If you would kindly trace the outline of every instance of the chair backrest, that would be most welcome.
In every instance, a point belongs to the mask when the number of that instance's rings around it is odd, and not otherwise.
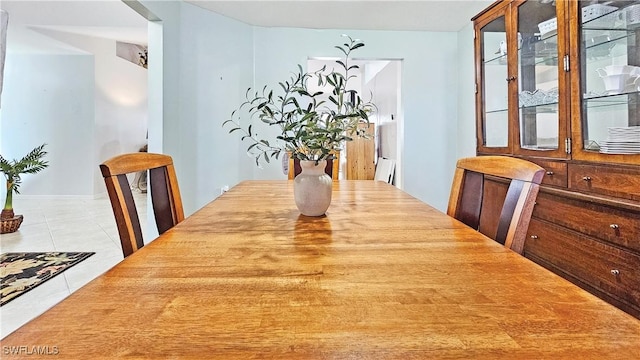
[[[374,180],[379,181],[384,181],[390,184],[394,183],[393,182],[395,169],[395,161],[391,159],[388,159],[380,157],[377,162],[375,171]]]
[[[104,162],[100,166],[115,217],[124,255],[126,257],[144,246],[141,228],[129,182],[126,174],[149,170],[147,179],[150,189],[153,208],[158,231],[161,235],[184,219],[184,211],[172,158],[168,155],[140,152],[116,156]]]
[[[326,163],[325,169],[325,173],[330,176],[334,180],[338,180],[339,170],[340,156],[340,152],[338,151],[334,153],[334,159],[328,159]],[[293,180],[302,170],[299,159],[295,159],[289,156],[288,180]]]
[[[455,172],[449,200],[447,214],[480,231],[517,253],[522,255],[526,234],[541,181],[545,173],[544,168],[525,160],[504,156],[479,156],[458,160]],[[505,195],[496,196],[497,192],[489,189],[494,184],[502,182],[509,184]],[[483,222],[496,225],[486,227]],[[499,217],[496,217],[499,210]]]

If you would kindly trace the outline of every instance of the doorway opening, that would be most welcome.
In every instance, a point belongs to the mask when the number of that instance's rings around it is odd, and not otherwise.
[[[395,171],[391,183],[402,189],[403,120],[401,103],[401,75],[402,59],[349,59],[350,64],[358,65],[358,69],[350,70],[357,77],[349,82],[349,88],[357,91],[364,101],[370,100],[377,106],[377,111],[369,117],[370,125],[368,132],[371,136],[371,140],[358,140],[348,143],[340,156],[340,170],[339,179],[358,180],[373,180],[376,167],[379,159],[389,159],[395,164]],[[326,66],[327,71],[340,66],[335,62],[339,58],[309,58],[307,62],[307,72],[313,72],[319,70]]]

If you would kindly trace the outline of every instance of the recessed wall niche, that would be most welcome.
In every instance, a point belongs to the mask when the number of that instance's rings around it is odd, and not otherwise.
[[[117,56],[133,63],[142,67],[147,68],[148,62],[148,49],[146,45],[142,45],[116,41],[116,54]]]

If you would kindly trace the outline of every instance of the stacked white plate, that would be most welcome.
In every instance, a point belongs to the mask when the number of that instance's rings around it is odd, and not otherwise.
[[[608,127],[608,136],[606,141],[602,141],[600,145],[600,153],[617,154],[640,154],[640,126],[635,126],[631,127]]]

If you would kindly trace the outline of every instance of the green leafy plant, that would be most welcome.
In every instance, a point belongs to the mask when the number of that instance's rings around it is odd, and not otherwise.
[[[377,107],[371,102],[362,100],[357,91],[347,88],[348,81],[357,77],[353,72],[359,66],[349,64],[350,57],[353,51],[366,45],[362,41],[344,35],[349,41],[335,47],[344,54],[344,59],[336,60],[338,70],[327,71],[326,67],[311,73],[305,72],[299,64],[297,70],[287,81],[279,82],[279,93],[266,86],[260,92],[249,88],[245,96],[246,100],[231,114],[231,118],[224,122],[222,126],[231,126],[229,133],[238,132],[242,133],[241,141],[249,141],[248,153],[255,157],[256,165],[260,166],[261,161],[269,162],[272,157],[277,159],[284,150],[297,159],[318,161],[333,158],[335,152],[341,150],[344,143],[353,139],[353,136],[365,136],[358,124],[369,123],[369,115]],[[280,134],[272,141],[259,137],[252,124],[245,128],[240,126],[240,118],[245,110],[251,119],[258,119],[267,125],[280,127]],[[329,89],[326,94],[322,91],[310,92],[308,82],[313,79],[317,79],[317,85],[322,89]]]
[[[4,207],[2,212],[3,218],[8,217],[13,217],[13,211],[12,200],[14,192],[19,194],[19,187],[21,184],[21,174],[34,174],[44,169],[48,166],[48,162],[41,159],[48,153],[44,149],[46,144],[42,144],[31,151],[21,159],[9,161],[0,154],[0,170],[4,175],[6,179],[6,187],[7,193]]]

